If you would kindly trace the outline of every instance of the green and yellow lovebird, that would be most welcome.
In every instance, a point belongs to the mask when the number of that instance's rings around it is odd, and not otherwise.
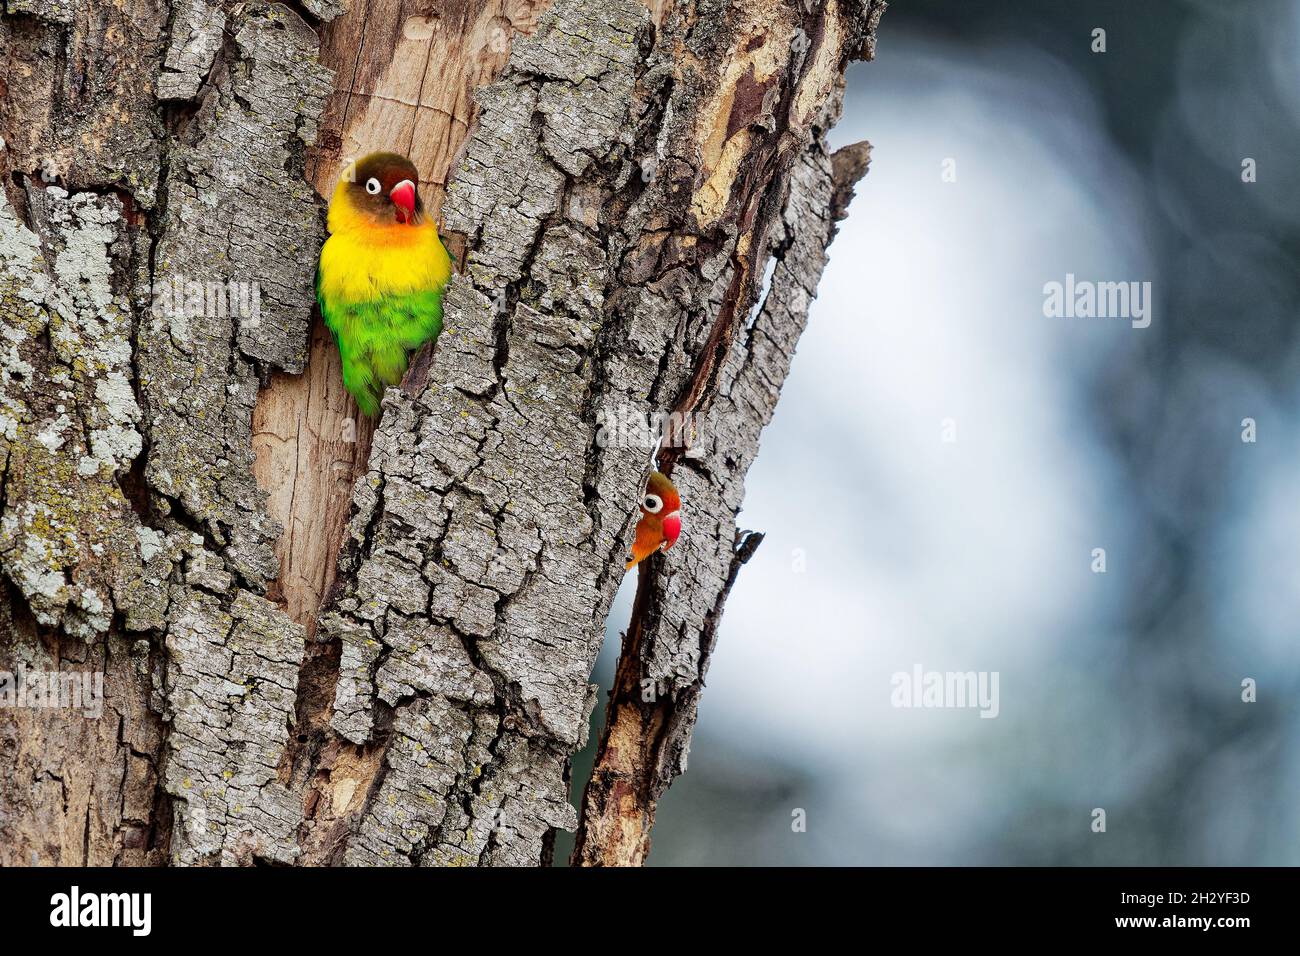
[[[367,156],[346,167],[331,199],[328,216],[329,237],[322,248],[317,277],[317,295],[324,321],[335,336],[341,356],[344,384],[363,414],[376,416],[385,387],[399,384],[412,354],[426,342],[436,340],[442,329],[442,293],[451,273],[451,261],[419,199],[417,170],[405,156],[381,151]]]

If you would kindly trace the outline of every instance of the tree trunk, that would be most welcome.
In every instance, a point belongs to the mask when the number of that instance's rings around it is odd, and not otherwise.
[[[37,687],[43,673],[103,675],[102,716],[32,705],[0,708],[0,864],[533,864],[549,862],[554,829],[579,827],[576,863],[640,863],[647,851],[655,801],[684,765],[699,694],[728,588],[758,539],[735,534],[744,476],[776,401],[835,227],[866,161],[865,146],[827,156],[824,135],[838,115],[846,62],[868,56],[883,3],[872,0],[637,2],[633,0],[383,0],[262,2],[1,0],[0,128],[5,179],[0,218],[0,670]],[[377,148],[408,152],[460,269],[446,292],[447,329],[388,395],[374,433],[342,389],[336,350],[311,309],[326,195],[345,161]],[[596,689],[588,682],[623,566],[652,449],[613,423],[678,411],[657,460],[682,490],[685,533],[676,548],[641,565],[637,603],[581,823],[568,801],[569,758],[583,744]],[[771,291],[756,305],[773,255]]]

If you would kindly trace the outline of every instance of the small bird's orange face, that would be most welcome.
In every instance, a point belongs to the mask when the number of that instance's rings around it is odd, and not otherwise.
[[[656,551],[672,548],[681,533],[680,509],[681,504],[678,492],[666,476],[657,471],[652,473],[640,504],[641,517],[637,524],[632,551],[632,560],[625,566],[629,569]]]
[[[418,224],[423,220],[424,210],[418,194],[418,172],[409,159],[394,153],[381,152],[368,155],[349,167],[345,174],[347,200],[357,211],[376,225]]]

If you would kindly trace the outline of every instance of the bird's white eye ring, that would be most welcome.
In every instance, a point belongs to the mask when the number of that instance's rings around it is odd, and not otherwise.
[[[642,506],[647,513],[654,514],[658,513],[663,507],[662,499],[658,496],[653,494],[647,493],[643,499]]]
[[[374,195],[378,195],[382,188],[381,184],[377,178],[372,177],[367,181],[365,186],[367,193]]]

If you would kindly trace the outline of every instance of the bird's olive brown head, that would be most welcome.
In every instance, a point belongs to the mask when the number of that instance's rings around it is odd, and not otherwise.
[[[379,152],[367,155],[348,168],[344,174],[348,199],[357,210],[378,224],[417,224],[423,220],[424,208],[418,194],[418,172],[409,159],[396,153]]]

